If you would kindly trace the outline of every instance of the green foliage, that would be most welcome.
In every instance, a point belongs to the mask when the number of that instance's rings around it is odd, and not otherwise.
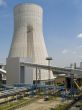
[[[8,110],[19,105],[20,105],[25,102],[29,100],[23,99],[21,100],[20,100],[16,102],[8,102],[8,103],[1,106],[0,105],[0,110]]]
[[[59,105],[55,108],[51,108],[50,110],[64,110],[66,108],[68,104],[63,104],[65,105]]]
[[[64,86],[66,84],[62,83],[57,83],[58,86]]]
[[[34,101],[38,99],[37,96],[36,98],[32,98],[28,100],[29,99],[25,99],[17,100],[17,102],[9,102],[1,106],[0,105],[0,110],[14,110],[14,109],[22,107],[29,104]]]

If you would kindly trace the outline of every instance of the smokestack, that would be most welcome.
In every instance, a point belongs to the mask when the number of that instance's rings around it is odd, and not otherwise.
[[[74,69],[76,69],[76,61],[74,64]]]
[[[82,69],[82,62],[80,62],[80,69]]]

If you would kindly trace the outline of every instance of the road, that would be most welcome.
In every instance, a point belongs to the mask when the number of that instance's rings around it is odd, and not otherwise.
[[[45,101],[42,99],[40,99],[24,107],[17,109],[15,110],[50,110],[50,108],[53,108],[60,104],[61,104],[61,100],[59,99],[58,99],[54,101]]]

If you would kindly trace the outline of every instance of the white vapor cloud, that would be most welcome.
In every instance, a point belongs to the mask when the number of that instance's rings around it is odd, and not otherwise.
[[[77,38],[82,38],[82,33],[81,33],[77,35]]]
[[[63,51],[62,49],[62,54],[65,54],[69,52],[67,51],[69,50],[65,49]]]
[[[6,5],[6,1],[4,0],[0,0],[0,6],[5,6]]]

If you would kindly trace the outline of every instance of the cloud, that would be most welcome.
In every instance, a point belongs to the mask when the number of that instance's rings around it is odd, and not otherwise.
[[[0,6],[5,6],[6,5],[6,1],[4,0],[0,0]]]
[[[74,54],[74,55],[78,53],[75,51],[73,51],[72,54]]]
[[[82,9],[82,0],[73,0],[73,2],[76,7],[76,8],[81,9]]]
[[[67,51],[69,50],[65,49],[63,51],[62,49],[62,54],[65,54],[69,52]]]
[[[81,45],[77,48],[82,48],[82,45]]]
[[[79,58],[82,58],[82,56],[79,56]]]
[[[82,38],[82,33],[81,33],[77,35],[77,38]]]

